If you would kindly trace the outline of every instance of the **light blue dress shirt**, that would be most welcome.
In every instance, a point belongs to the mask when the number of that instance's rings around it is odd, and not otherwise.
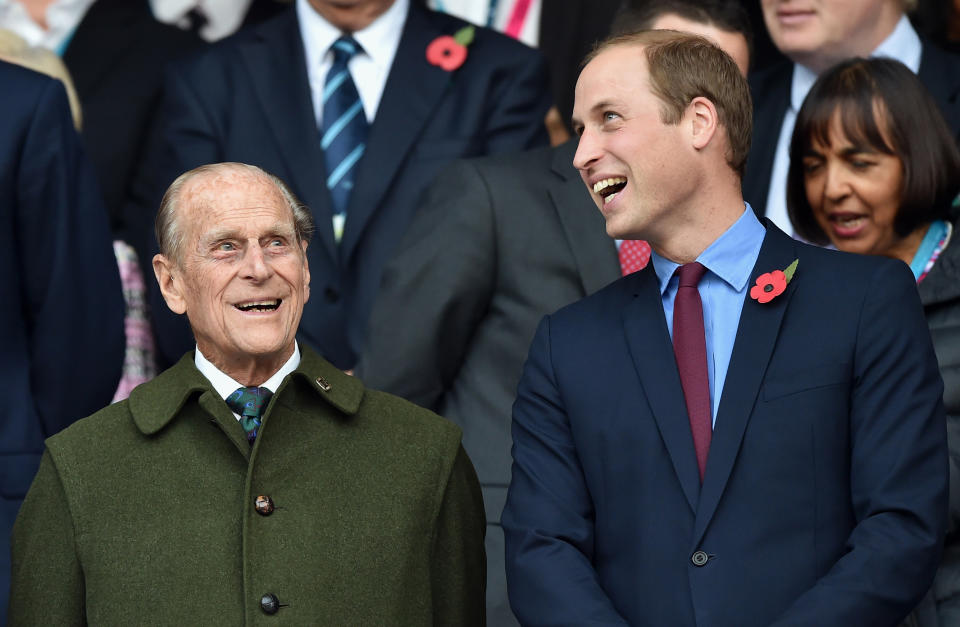
[[[728,369],[751,273],[756,263],[766,231],[747,203],[742,216],[726,231],[698,256],[697,260],[708,269],[698,286],[703,306],[705,334],[712,416],[714,427],[723,386]],[[667,326],[672,340],[673,332],[673,310],[679,279],[674,274],[679,265],[652,251],[651,260],[658,278]]]

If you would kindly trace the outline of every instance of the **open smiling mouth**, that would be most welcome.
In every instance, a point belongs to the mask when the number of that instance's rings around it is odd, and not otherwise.
[[[604,204],[611,202],[616,196],[626,185],[628,179],[621,177],[614,177],[603,179],[593,184],[593,192],[603,197]]]
[[[274,299],[272,300],[268,300],[244,303],[242,304],[235,304],[234,307],[243,312],[263,312],[276,310],[282,302],[282,299]]]

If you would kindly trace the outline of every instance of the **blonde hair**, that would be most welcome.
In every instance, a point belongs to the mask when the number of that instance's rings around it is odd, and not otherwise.
[[[7,29],[0,29],[0,59],[52,77],[61,81],[66,89],[72,116],[75,128],[79,131],[82,126],[82,115],[81,106],[68,69],[59,57],[51,51],[44,48],[28,45],[26,41],[13,32]]]

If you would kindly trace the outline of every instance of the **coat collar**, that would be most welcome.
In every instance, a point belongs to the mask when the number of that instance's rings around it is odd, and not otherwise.
[[[191,350],[181,358],[179,362],[149,382],[134,389],[128,402],[134,423],[144,435],[153,435],[166,427],[192,398],[197,397],[201,405],[206,409],[222,407],[223,414],[229,411],[209,382],[194,365],[194,354]],[[301,345],[302,358],[299,367],[289,375],[277,391],[277,395],[282,395],[286,386],[295,378],[299,378],[323,400],[347,416],[354,416],[358,411],[365,392],[363,384],[356,378],[346,374],[328,362],[307,346]]]

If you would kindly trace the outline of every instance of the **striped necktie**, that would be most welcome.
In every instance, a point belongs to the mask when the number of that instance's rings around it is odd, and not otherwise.
[[[323,93],[322,132],[321,146],[324,152],[327,175],[327,185],[333,199],[335,234],[339,242],[358,163],[364,152],[368,126],[362,103],[348,68],[348,61],[362,49],[352,37],[345,35],[335,41],[331,48],[334,57],[332,65],[326,76]]]

